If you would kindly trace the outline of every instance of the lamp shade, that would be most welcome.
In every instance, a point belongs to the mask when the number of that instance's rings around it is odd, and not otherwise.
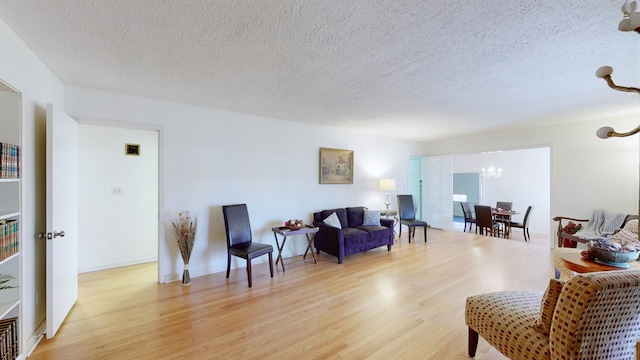
[[[396,188],[396,183],[395,179],[388,178],[384,178],[379,180],[379,189],[385,191],[394,191]]]

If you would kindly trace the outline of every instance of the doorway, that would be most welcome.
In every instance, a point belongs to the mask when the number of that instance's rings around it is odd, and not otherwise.
[[[85,124],[79,124],[78,187],[79,229],[78,266],[79,273],[101,270],[149,262],[158,262],[158,206],[159,200],[158,143],[159,131],[131,129]]]
[[[513,209],[520,214],[514,217],[515,221],[522,221],[525,212],[529,204],[535,208],[530,218],[529,227],[531,232],[543,235],[550,235],[549,221],[550,216],[551,186],[551,147],[532,148],[480,153],[451,155],[449,172],[447,173],[446,163],[447,156],[436,156],[423,158],[422,166],[423,170],[421,176],[426,180],[423,192],[433,198],[432,202],[423,207],[425,211],[425,220],[431,223],[437,224],[436,220],[441,221],[440,226],[445,229],[453,229],[453,174],[480,173],[482,168],[486,168],[492,163],[503,169],[501,177],[489,178],[480,177],[480,204],[494,206],[497,201],[508,201],[513,203]],[[425,172],[426,164],[431,164],[432,172]]]
[[[473,210],[473,206],[481,203],[481,178],[479,173],[453,173],[453,213],[454,229],[460,228],[460,225],[464,225],[464,214],[461,206],[461,202],[468,202]]]

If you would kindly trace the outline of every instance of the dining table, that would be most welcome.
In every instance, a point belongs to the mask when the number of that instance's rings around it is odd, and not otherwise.
[[[511,231],[511,216],[520,214],[519,212],[512,210],[508,210],[497,208],[492,208],[492,214],[494,221],[499,218],[502,223],[504,227],[503,231],[503,235],[505,238],[509,238]]]

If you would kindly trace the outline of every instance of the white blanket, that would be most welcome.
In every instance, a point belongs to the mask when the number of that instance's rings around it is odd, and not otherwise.
[[[621,227],[627,215],[623,213],[613,212],[601,209],[595,209],[591,217],[591,218],[581,231],[579,231],[574,235],[582,239],[593,240],[612,235],[615,231]]]

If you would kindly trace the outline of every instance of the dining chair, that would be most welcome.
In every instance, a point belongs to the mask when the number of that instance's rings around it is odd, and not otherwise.
[[[248,213],[246,204],[237,204],[235,205],[228,205],[222,206],[226,232],[227,242],[227,267],[226,278],[229,278],[230,272],[231,255],[246,259],[247,263],[248,288],[252,288],[252,279],[251,260],[262,255],[268,254],[271,277],[274,277],[272,256],[273,248],[270,244],[252,243],[252,235]]]
[[[528,206],[524,216],[523,221],[522,223],[516,222],[511,222],[511,227],[514,228],[520,228],[523,230],[523,234],[525,241],[526,241],[530,240],[529,227],[528,228],[529,221],[529,217],[533,206]]]
[[[501,228],[500,224],[494,221],[492,214],[492,210],[490,206],[479,205],[475,205],[476,225],[476,233],[480,228],[480,234],[485,236],[485,232],[488,232],[489,236],[500,236],[501,232]]]
[[[415,239],[415,227],[424,227],[424,238],[427,243],[427,229],[428,225],[426,221],[423,221],[415,218],[415,211],[413,199],[412,195],[397,195],[397,199],[398,203],[400,224],[399,227],[400,229],[399,234],[401,237],[402,231],[402,225],[407,226],[409,231],[409,244],[411,241],[412,231],[413,229],[413,236]]]
[[[467,202],[460,202],[464,216],[464,232],[466,232],[466,227],[468,223],[469,225],[469,231],[471,231],[472,225],[476,223],[476,219],[474,217],[469,203]]]
[[[512,210],[512,202],[501,201],[497,201],[496,204],[496,209],[508,210]],[[502,223],[503,227],[506,227],[508,222],[511,220],[509,216],[505,216],[500,215],[496,216],[495,221]]]
[[[512,202],[497,201],[496,204],[496,208],[499,208],[503,210],[512,210]]]

